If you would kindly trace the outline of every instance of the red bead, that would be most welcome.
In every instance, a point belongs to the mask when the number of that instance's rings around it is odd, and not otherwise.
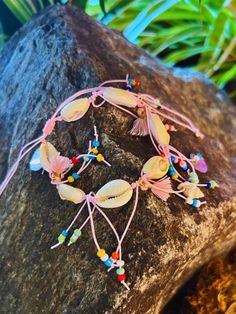
[[[121,282],[126,280],[126,274],[121,274],[123,275],[118,275],[118,280]]]
[[[140,84],[140,83],[136,78],[135,80],[135,86],[139,86]]]
[[[79,160],[77,157],[72,157],[71,161],[72,161],[73,164],[78,164]]]
[[[166,154],[162,153],[159,155],[164,158],[166,156],[164,155]]]
[[[113,258],[111,259],[117,260],[119,258],[119,254],[115,252],[113,252],[111,256]]]

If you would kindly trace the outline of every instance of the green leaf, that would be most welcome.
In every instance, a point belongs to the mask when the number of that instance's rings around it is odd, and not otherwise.
[[[125,37],[132,42],[134,42],[137,37],[143,32],[150,23],[157,19],[159,15],[166,11],[179,2],[181,0],[169,0],[160,5],[159,7],[152,12],[146,16],[146,12],[145,10],[144,15],[141,15],[142,13],[138,16],[134,22],[135,27],[129,28],[127,28],[124,32]],[[160,2],[162,1],[158,1],[158,3]]]

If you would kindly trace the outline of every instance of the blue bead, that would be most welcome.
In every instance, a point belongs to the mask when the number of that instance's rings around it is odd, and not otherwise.
[[[170,165],[169,167],[169,171],[174,171],[175,170],[173,165]]]
[[[207,181],[206,184],[206,188],[210,189],[211,187],[211,185],[209,181]]]
[[[96,159],[96,155],[90,155],[90,157],[89,155],[90,159]]]
[[[103,263],[108,267],[110,267],[111,266],[113,262],[111,258],[109,258]]]
[[[188,167],[187,165],[183,167],[182,168],[183,171],[187,171]]]
[[[132,87],[128,85],[125,87],[125,90],[132,91]]]
[[[196,155],[199,159],[203,158],[203,155],[201,153],[197,153]]]
[[[198,201],[197,199],[193,199],[192,207],[193,205],[193,207],[197,207]]]
[[[79,178],[79,174],[77,173],[73,173],[72,176],[75,180],[78,180]]]
[[[63,230],[61,234],[62,235],[66,237],[68,235],[68,231],[67,230]]]
[[[169,171],[169,175],[171,176],[175,175],[176,172],[172,171]]]
[[[175,162],[176,158],[177,157],[171,156],[171,161],[174,162]]]
[[[100,142],[97,140],[93,140],[92,145],[95,147],[99,147],[100,146]]]

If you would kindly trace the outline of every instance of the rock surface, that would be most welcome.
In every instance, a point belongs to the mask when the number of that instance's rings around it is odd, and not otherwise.
[[[45,11],[22,28],[9,42],[0,55],[0,144],[0,174],[2,179],[8,167],[16,157],[21,146],[40,135],[42,127],[47,119],[61,102],[76,91],[88,87],[96,86],[106,79],[124,78],[127,73],[141,81],[140,91],[149,93],[176,109],[188,115],[206,135],[204,140],[198,140],[188,131],[181,128],[172,137],[172,143],[185,154],[201,151],[208,162],[209,174],[200,176],[201,180],[214,178],[221,185],[217,191],[206,190],[207,205],[198,210],[188,206],[173,196],[166,204],[148,192],[142,193],[136,215],[125,240],[123,250],[130,292],[125,291],[118,283],[115,274],[108,274],[96,256],[96,250],[91,237],[91,230],[87,227],[79,243],[69,248],[61,247],[53,252],[49,249],[64,227],[68,225],[76,212],[77,206],[60,200],[55,189],[50,183],[46,174],[30,173],[28,168],[29,156],[23,161],[0,201],[1,236],[0,299],[0,313],[87,313],[158,313],[182,284],[202,265],[216,254],[229,250],[236,239],[236,191],[235,180],[236,146],[235,109],[224,93],[199,75],[177,69],[170,69],[143,51],[129,43],[117,32],[110,30],[89,18],[82,11],[75,11],[69,7],[56,6]],[[90,109],[86,117],[75,123],[59,123],[50,141],[65,155],[72,156],[76,152],[86,150],[88,141],[93,135],[92,124],[96,123],[102,139],[102,150],[112,167],[94,163],[80,180],[80,187],[85,191],[96,190],[110,179],[121,178],[131,181],[136,180],[143,163],[153,155],[154,151],[148,138],[135,138],[127,135],[132,123],[131,118],[110,106],[105,106],[100,109]],[[101,217],[95,216],[99,242],[110,251],[114,248],[114,239]],[[107,213],[121,233],[129,217],[133,202],[122,209],[107,210]]]

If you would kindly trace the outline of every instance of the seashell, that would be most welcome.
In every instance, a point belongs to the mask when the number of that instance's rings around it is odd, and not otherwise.
[[[148,118],[149,122],[150,129],[151,133],[156,141],[157,141],[157,143],[162,145],[164,144],[168,145],[170,141],[170,136],[165,127],[165,126],[158,115],[153,113],[150,113],[147,118]]]
[[[195,185],[195,184],[187,182],[185,182],[180,184],[179,184],[177,188],[179,190],[183,190],[183,193],[187,198],[196,199],[204,197],[204,195],[200,189],[200,188]]]
[[[59,184],[57,187],[59,195],[62,200],[65,200],[70,201],[76,204],[81,203],[84,199],[85,193],[80,189],[70,186],[66,184]]]
[[[32,156],[29,164],[30,166],[30,170],[33,171],[38,171],[43,168],[42,167],[42,166],[40,162],[40,148],[37,148],[34,152]]]
[[[99,189],[95,196],[97,205],[103,208],[116,208],[124,205],[129,202],[133,194],[133,190],[131,186],[127,181],[119,179],[117,179],[109,182]]]
[[[135,96],[129,92],[125,90],[117,88],[109,87],[108,87],[104,89],[103,94],[104,98],[105,98],[109,101],[118,105],[125,106],[131,108],[135,108],[137,105],[137,100]]]
[[[40,157],[40,163],[42,166],[42,168],[48,172],[50,171],[50,158],[58,156],[58,152],[54,146],[48,142],[41,144],[39,149]]]
[[[61,117],[62,117],[64,121],[69,122],[75,121],[83,117],[88,110],[90,105],[90,102],[88,98],[81,98],[71,102],[64,107],[61,111]]]
[[[164,158],[160,156],[153,156],[155,157],[151,157],[144,165],[142,171],[150,177],[150,179],[159,179],[165,176],[168,171],[169,167],[169,165],[168,161]]]

